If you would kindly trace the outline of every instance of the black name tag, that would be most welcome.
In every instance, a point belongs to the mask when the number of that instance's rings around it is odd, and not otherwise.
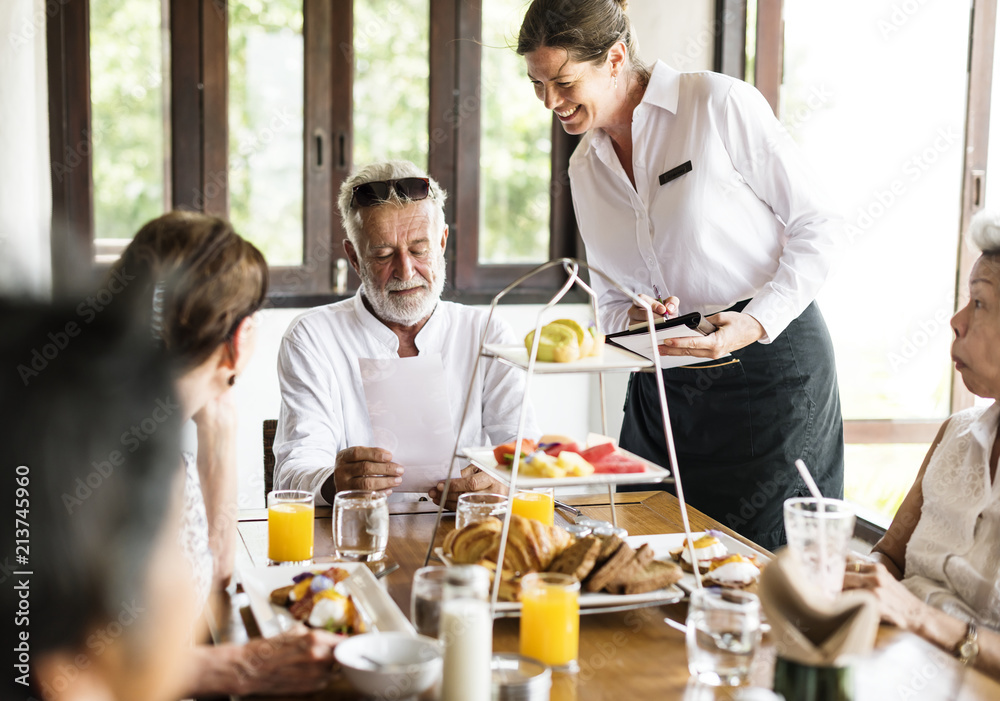
[[[665,172],[659,176],[659,184],[662,186],[693,170],[692,162],[689,160],[684,163],[672,169]]]

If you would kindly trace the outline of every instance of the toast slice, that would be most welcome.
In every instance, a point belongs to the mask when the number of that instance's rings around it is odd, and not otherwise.
[[[620,594],[624,593],[625,586],[635,578],[653,559],[655,554],[651,546],[647,543],[640,546],[635,552],[633,559],[620,569],[615,575],[605,586],[605,590],[614,594]]]
[[[621,538],[615,535],[609,536],[597,536],[601,542],[601,548],[596,561],[595,566],[603,565],[618,549],[623,542]]]
[[[583,586],[584,590],[588,592],[596,592],[601,590],[619,577],[622,570],[630,565],[636,553],[627,543],[622,542],[617,550],[601,565],[597,566]]]
[[[625,585],[623,593],[627,595],[645,593],[666,587],[677,583],[684,576],[681,568],[672,562],[654,560],[646,564],[644,568]]]
[[[581,582],[592,572],[603,545],[598,537],[588,536],[580,539],[554,559],[548,571],[573,575]]]

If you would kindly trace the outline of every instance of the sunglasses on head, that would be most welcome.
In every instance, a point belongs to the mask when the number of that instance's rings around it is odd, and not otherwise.
[[[422,200],[427,198],[429,193],[429,178],[408,177],[395,180],[376,181],[354,186],[351,205],[365,207],[376,205],[386,202],[393,190],[401,198],[412,200]]]

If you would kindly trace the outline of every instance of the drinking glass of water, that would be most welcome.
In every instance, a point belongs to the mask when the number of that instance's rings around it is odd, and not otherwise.
[[[754,595],[743,591],[711,588],[704,588],[691,592],[687,622],[686,638],[689,672],[701,683],[716,686],[738,686],[748,681],[753,659],[761,640],[760,600]]]
[[[456,512],[456,529],[460,529],[469,524],[483,521],[492,516],[502,516],[506,509],[507,497],[499,494],[471,492],[458,496]]]
[[[352,490],[339,492],[335,495],[333,507],[333,535],[335,551],[339,559],[357,561],[380,561],[384,556],[388,538],[389,515],[385,493]]]

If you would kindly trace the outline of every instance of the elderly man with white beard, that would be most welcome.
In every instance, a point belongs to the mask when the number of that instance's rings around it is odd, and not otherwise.
[[[388,161],[364,166],[343,183],[337,200],[348,239],[344,250],[363,283],[353,298],[309,310],[294,320],[282,339],[278,364],[281,406],[275,443],[275,489],[303,489],[315,493],[318,503],[331,503],[337,491],[363,489],[390,493],[401,484],[405,466],[395,463],[391,452],[376,442],[367,407],[358,359],[410,358],[422,354],[441,354],[454,427],[463,448],[502,443],[515,439],[524,386],[523,373],[485,358],[473,378],[479,342],[487,322],[487,312],[440,299],[445,280],[445,246],[449,231],[444,216],[445,193],[435,181],[408,161]],[[471,491],[496,491],[500,485],[470,465],[452,482],[446,506],[453,508],[458,495]],[[504,321],[493,319],[486,342],[510,344],[518,342]],[[471,382],[473,394],[464,424],[458,425]],[[428,492],[431,499],[440,502],[445,466],[439,483]],[[528,414],[525,436],[538,436],[532,415]]]

